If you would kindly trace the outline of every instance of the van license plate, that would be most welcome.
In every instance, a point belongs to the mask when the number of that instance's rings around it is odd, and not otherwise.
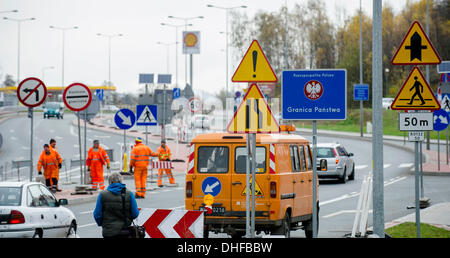
[[[212,216],[220,216],[224,215],[225,211],[225,207],[212,207],[212,212],[211,214],[207,214],[205,215]],[[200,207],[201,212],[202,211],[206,211],[206,208],[204,207]]]

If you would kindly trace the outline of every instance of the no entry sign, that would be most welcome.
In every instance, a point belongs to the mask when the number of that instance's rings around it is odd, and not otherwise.
[[[31,78],[24,79],[19,85],[17,89],[17,96],[20,102],[24,105],[28,107],[35,107],[41,105],[45,100],[47,95],[47,91],[46,87],[42,81],[38,78],[30,77]]]
[[[64,90],[63,96],[63,100],[65,104],[70,110],[75,111],[81,111],[87,108],[90,104],[92,99],[92,95],[90,90],[86,85],[79,83],[74,83],[70,85]]]

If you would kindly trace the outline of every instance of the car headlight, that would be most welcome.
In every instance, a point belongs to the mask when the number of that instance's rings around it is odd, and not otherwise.
[[[44,108],[43,111],[46,112],[48,111],[47,108]]]

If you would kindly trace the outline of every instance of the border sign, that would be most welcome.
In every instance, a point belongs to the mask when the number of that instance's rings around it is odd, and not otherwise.
[[[286,120],[345,120],[347,111],[347,73],[346,69],[319,69],[315,70],[289,70],[283,71],[282,82],[282,118]]]
[[[17,89],[17,96],[19,101],[24,105],[31,108],[41,105],[45,100],[47,96],[47,89],[44,83],[40,79],[33,77],[29,77],[29,78],[22,80]]]
[[[92,95],[91,91],[86,85],[79,83],[74,83],[70,85],[64,90],[63,96],[63,100],[65,104],[70,110],[75,111],[81,111],[87,108],[90,104],[92,100]]]

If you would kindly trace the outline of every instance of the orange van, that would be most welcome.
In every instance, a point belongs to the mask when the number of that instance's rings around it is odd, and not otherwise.
[[[299,135],[282,133],[278,134],[256,134],[256,145],[255,226],[256,233],[264,232],[289,237],[291,230],[301,229],[305,230],[306,237],[312,237],[312,213],[313,209],[312,190],[312,150],[307,140]],[[205,210],[205,195],[213,196],[211,208],[205,215],[205,238],[210,232],[219,233],[225,232],[233,237],[240,237],[245,235],[246,218],[246,163],[247,156],[246,141],[246,134],[210,133],[196,136],[191,143],[188,166],[186,174],[185,205],[186,210]],[[319,209],[318,198],[315,203]]]

